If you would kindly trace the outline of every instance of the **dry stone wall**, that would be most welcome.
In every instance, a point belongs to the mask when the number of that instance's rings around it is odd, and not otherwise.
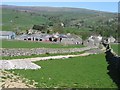
[[[25,48],[11,48],[13,49],[7,48],[0,48],[0,52],[1,50],[0,55],[1,56],[29,56],[35,54],[37,55],[42,54],[51,53],[49,54],[62,53],[68,53],[75,52],[79,52],[91,49],[92,48],[98,48],[96,47],[85,47],[83,48],[54,48],[56,49],[50,48],[31,48],[33,49]]]

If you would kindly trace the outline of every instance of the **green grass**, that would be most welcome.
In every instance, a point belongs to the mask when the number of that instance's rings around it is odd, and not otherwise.
[[[116,88],[117,86],[115,85],[107,74],[107,63],[106,63],[104,54],[100,54],[96,55],[92,55],[84,57],[80,57],[64,59],[62,60],[54,60],[42,61],[34,62],[42,67],[38,70],[10,70],[13,71],[17,74],[18,72],[20,76],[27,78],[31,80],[34,80],[39,83],[38,84],[37,87],[43,88],[48,87],[71,87],[88,88]]]
[[[51,43],[39,42],[34,42],[28,41],[30,42],[26,41],[22,41],[10,40],[2,40],[2,48],[80,48],[85,46],[79,45],[67,45],[67,46],[60,44]]]
[[[111,47],[112,48],[115,53],[116,51],[116,54],[120,55],[120,49],[119,51],[120,47],[120,44],[115,44],[111,45]]]
[[[98,12],[89,10],[85,10],[81,9],[79,10],[75,9],[77,10],[60,11],[62,10],[54,12],[48,11],[50,12],[44,11],[42,11],[38,12],[40,11],[28,12],[18,11],[10,9],[6,8],[8,9],[3,8],[2,11],[2,21],[3,25],[2,26],[2,30],[8,31],[12,31],[17,32],[15,31],[22,32],[26,32],[26,30],[28,30],[33,27],[33,25],[49,24],[47,23],[52,22],[56,23],[55,21],[66,23],[64,24],[68,26],[68,27],[63,29],[64,33],[70,33],[75,34],[82,35],[81,32],[86,33],[84,32],[88,32],[89,33],[92,28],[87,27],[89,26],[93,26],[95,27],[102,24],[100,23],[102,22],[106,22],[108,20],[112,18],[118,17],[117,16],[117,14],[108,13],[102,12]],[[70,25],[74,25],[77,24],[82,21],[83,21],[82,26],[81,25],[80,29],[72,28],[74,27]],[[51,18],[52,16],[53,20],[49,20],[49,18]],[[99,22],[100,20],[101,22]]]
[[[9,9],[2,9],[2,21],[4,25],[3,24],[2,30],[3,30],[7,31],[5,30],[12,31],[10,30],[15,31],[15,27],[16,29],[17,27],[21,30],[26,30],[30,28],[35,24],[39,24],[37,25],[42,24],[43,24],[47,22],[48,20],[45,18],[41,16],[37,15],[32,15],[29,13],[22,12]],[[12,19],[12,23],[11,21]]]

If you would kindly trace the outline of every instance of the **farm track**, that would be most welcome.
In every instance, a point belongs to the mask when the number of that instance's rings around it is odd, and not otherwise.
[[[90,55],[90,53],[83,53],[85,54],[75,55],[65,55],[55,56],[41,57],[32,58],[20,59],[6,60],[0,60],[0,69],[8,69],[6,70],[13,69],[40,69],[41,67],[33,63],[32,62],[44,60],[44,61],[47,60],[54,60],[55,59],[60,60],[61,59],[73,57],[84,56]]]

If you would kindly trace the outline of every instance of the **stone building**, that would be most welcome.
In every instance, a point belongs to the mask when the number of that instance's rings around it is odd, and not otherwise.
[[[31,41],[49,41],[49,39],[50,35],[44,34],[32,34],[30,35],[26,34],[22,34],[24,35],[20,35],[15,38],[18,40],[24,40],[28,41],[26,40]]]
[[[111,35],[108,39],[109,44],[110,43],[113,43],[117,40],[112,36]]]
[[[62,39],[61,43],[68,44],[82,44],[82,38],[78,37],[80,36],[72,35],[69,34],[67,35],[63,38]]]
[[[10,31],[0,31],[0,39],[15,39],[15,35],[16,36],[14,32]]]
[[[98,35],[100,36],[91,36],[86,40],[82,43],[86,46],[99,46],[101,41],[102,41],[102,36]]]

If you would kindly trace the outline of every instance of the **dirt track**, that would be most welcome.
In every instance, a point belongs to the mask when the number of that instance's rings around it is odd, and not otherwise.
[[[31,58],[21,59],[6,60],[0,60],[0,69],[8,69],[6,70],[13,69],[40,69],[41,67],[31,62],[36,61],[45,60],[54,59],[58,59],[59,60],[60,59],[72,57],[83,56],[89,55],[91,53],[83,53],[85,54],[75,55],[66,55],[56,56],[42,57]]]

